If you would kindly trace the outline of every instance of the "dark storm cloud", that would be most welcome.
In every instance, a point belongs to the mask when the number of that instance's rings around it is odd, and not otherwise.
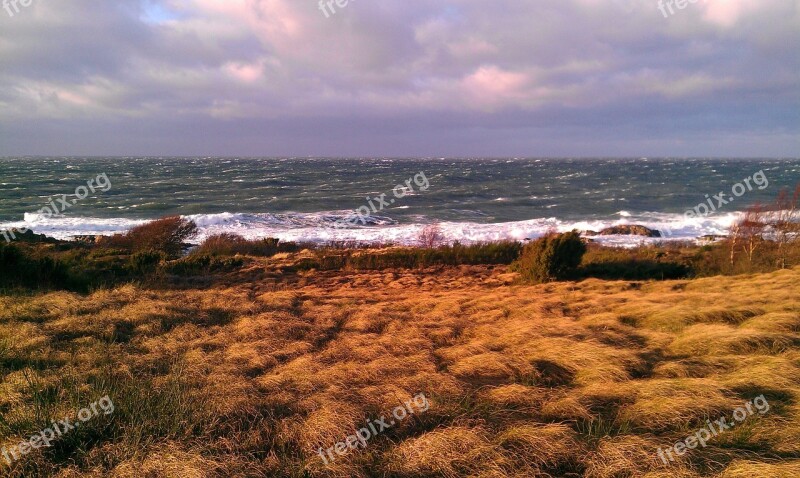
[[[0,155],[28,154],[389,155],[671,155],[796,156],[800,142],[800,59],[795,49],[800,35],[798,0],[712,0],[691,4],[665,19],[656,0],[498,0],[355,0],[326,19],[314,0],[181,0],[143,1],[35,0],[12,17],[0,9]]]

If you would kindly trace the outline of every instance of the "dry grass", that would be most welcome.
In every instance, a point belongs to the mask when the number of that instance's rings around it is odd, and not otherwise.
[[[270,260],[255,259],[241,270],[177,290],[149,290],[130,285],[85,296],[62,292],[25,296],[0,296],[0,446],[10,446],[41,428],[44,416],[63,418],[108,392],[118,408],[108,420],[52,449],[35,451],[2,472],[4,476],[235,477],[279,476],[388,477],[529,477],[543,476],[636,477],[764,477],[800,475],[800,270],[790,270],[761,275],[643,283],[591,280],[535,286],[517,286],[505,267],[468,266],[417,271],[343,272],[279,272],[297,256],[279,255]],[[656,453],[762,393],[772,408],[666,467]],[[316,453],[320,447],[328,448],[420,392],[428,396],[430,408],[403,421],[326,467]]]

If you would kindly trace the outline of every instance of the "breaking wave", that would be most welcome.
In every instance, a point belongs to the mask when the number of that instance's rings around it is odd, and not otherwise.
[[[351,221],[358,217],[350,211],[328,211],[330,212],[270,214],[236,213],[202,214],[184,216],[198,224],[199,232],[196,242],[210,235],[222,233],[237,234],[250,239],[274,237],[287,241],[298,241],[320,243],[331,241],[356,241],[374,243],[414,244],[421,230],[433,221],[425,217],[417,217],[411,222],[401,222],[386,216],[372,216],[361,222],[349,223],[345,227],[337,226],[344,221]],[[737,214],[731,213],[699,218],[687,218],[678,214],[652,213],[633,213],[621,210],[613,217],[570,221],[552,217],[499,223],[461,222],[438,222],[443,234],[450,241],[469,243],[485,241],[534,239],[552,230],[562,232],[574,229],[598,231],[609,226],[640,224],[663,232],[663,239],[649,239],[637,236],[596,236],[595,241],[611,245],[628,246],[654,240],[691,240],[704,235],[724,235]],[[1,223],[0,229],[27,227],[37,233],[61,239],[68,239],[82,235],[109,235],[123,232],[147,221],[122,218],[105,218],[54,216],[26,213],[23,221]]]

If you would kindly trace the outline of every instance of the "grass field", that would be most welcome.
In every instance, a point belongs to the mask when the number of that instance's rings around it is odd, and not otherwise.
[[[702,279],[653,282],[587,280],[531,286],[517,284],[506,266],[464,266],[406,270],[318,272],[284,268],[298,255],[281,254],[271,259],[253,258],[233,271],[187,279],[168,289],[127,285],[83,295],[67,292],[0,295],[0,443],[6,450],[106,395],[114,402],[114,413],[96,416],[52,443],[8,461],[0,456],[1,476],[236,477],[284,476],[289,477],[505,477],[568,476],[609,477],[800,477],[800,270]],[[658,453],[761,395],[770,407],[665,464]],[[345,441],[368,422],[383,417],[414,397],[424,396],[428,406],[370,438],[365,445],[325,463],[318,453]]]

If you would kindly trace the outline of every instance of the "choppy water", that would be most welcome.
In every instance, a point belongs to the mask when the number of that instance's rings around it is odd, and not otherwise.
[[[269,159],[203,158],[0,158],[0,228],[25,227],[62,239],[80,234],[111,234],[147,220],[178,213],[196,220],[203,235],[218,232],[234,232],[249,237],[278,237],[288,240],[326,241],[336,239],[356,239],[374,241],[414,242],[422,225],[439,221],[448,237],[464,241],[531,238],[551,229],[598,229],[615,224],[639,224],[670,229],[673,239],[724,233],[736,212],[755,202],[770,202],[781,188],[800,183],[800,160],[664,159],[391,159],[380,158],[334,159],[281,158]],[[76,188],[103,173],[110,179],[111,189],[105,192],[98,190],[67,208],[62,216],[50,217],[36,212],[64,194],[73,195]],[[721,191],[733,201],[707,217],[686,220],[684,213]],[[733,185],[763,170],[770,186],[750,180],[752,188],[737,198],[731,193]],[[365,216],[371,202],[379,210],[379,195],[386,193],[384,209],[345,227],[336,227],[336,221],[357,218],[356,208]],[[641,238],[609,237],[604,241],[622,243],[639,242]]]

